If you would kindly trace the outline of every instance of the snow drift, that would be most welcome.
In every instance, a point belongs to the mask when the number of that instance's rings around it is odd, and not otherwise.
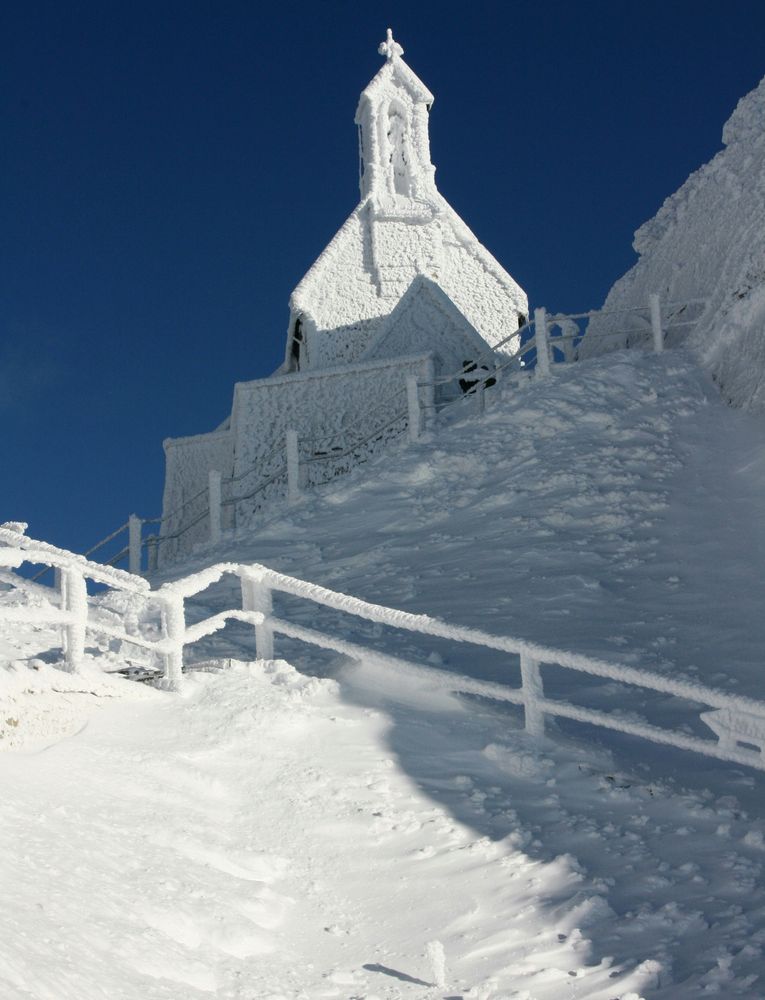
[[[698,324],[688,336],[685,327],[674,332],[669,322],[669,344],[687,335],[688,341],[711,372],[724,398],[730,403],[755,410],[765,410],[765,125],[765,79],[741,100],[723,130],[724,149],[687,179],[680,189],[666,200],[656,216],[637,230],[633,244],[641,259],[611,288],[602,310],[620,309],[644,305],[650,292],[658,292],[666,303],[702,298],[708,301]],[[597,343],[594,338],[580,347],[583,357],[626,345],[622,335]],[[616,330],[614,316],[595,316],[589,328],[592,334],[606,334]]]

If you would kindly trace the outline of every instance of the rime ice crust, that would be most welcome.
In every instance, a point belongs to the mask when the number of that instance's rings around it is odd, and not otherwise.
[[[235,384],[230,420],[224,429],[190,437],[167,439],[164,443],[166,462],[166,479],[163,500],[163,535],[169,535],[202,518],[178,540],[164,542],[160,550],[160,564],[167,564],[209,538],[209,521],[204,517],[208,502],[206,489],[209,469],[220,471],[225,479],[237,477],[236,495],[243,496],[281,465],[287,428],[297,430],[302,449],[329,451],[337,445],[341,452],[346,442],[347,427],[352,426],[358,438],[364,439],[378,426],[392,420],[401,406],[400,392],[408,375],[432,379],[432,360],[429,353],[415,354],[411,353],[389,358],[381,350],[377,360],[313,372],[301,372]],[[256,499],[223,507],[223,529],[248,522],[281,496],[279,482]],[[367,441],[356,449],[358,457],[367,457],[386,446],[385,438]],[[330,461],[322,466],[321,472],[327,475],[333,466]],[[450,327],[453,335],[457,328],[453,318]],[[306,486],[315,485],[308,474]],[[224,482],[224,500],[229,496]]]
[[[290,304],[290,323],[285,366],[290,366],[290,347],[296,321],[300,321],[306,345],[302,367],[321,368],[369,357],[368,345],[378,337],[384,321],[417,277],[425,276],[438,285],[490,347],[517,328],[519,314],[527,315],[528,303],[525,293],[480,242],[435,188],[435,169],[430,158],[428,118],[435,97],[401,58],[401,47],[390,37],[379,47],[387,61],[361,94],[355,120],[359,128],[361,166],[360,177],[360,203],[292,293]]]
[[[713,375],[726,401],[755,410],[765,410],[765,178],[765,78],[754,90],[741,99],[722,132],[724,148],[692,175],[662,206],[656,215],[637,230],[633,246],[641,257],[634,267],[615,283],[604,304],[604,310],[644,305],[650,292],[658,292],[666,303],[700,297],[708,300],[704,313],[688,341]],[[611,320],[601,316],[593,321],[592,331],[608,331]],[[597,344],[584,341],[579,354],[600,354]]]

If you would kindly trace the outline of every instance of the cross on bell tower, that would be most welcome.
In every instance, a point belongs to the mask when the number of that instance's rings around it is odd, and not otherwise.
[[[378,52],[389,60],[402,56],[404,52],[403,47],[393,39],[392,29],[388,27],[386,40],[379,45]]]

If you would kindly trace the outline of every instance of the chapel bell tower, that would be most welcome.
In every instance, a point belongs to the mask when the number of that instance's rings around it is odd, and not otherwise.
[[[370,196],[378,206],[393,205],[402,200],[432,201],[437,198],[434,180],[435,169],[430,160],[428,121],[434,96],[402,59],[404,49],[392,38],[392,31],[388,29],[387,40],[379,45],[379,52],[386,57],[386,63],[361,94],[355,120],[359,128],[360,158],[360,191],[362,201]]]

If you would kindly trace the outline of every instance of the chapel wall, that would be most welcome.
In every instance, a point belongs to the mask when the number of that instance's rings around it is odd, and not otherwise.
[[[332,454],[340,454],[356,441],[360,442],[379,427],[402,414],[402,431],[406,424],[406,377],[413,374],[428,379],[432,370],[432,355],[423,353],[419,355],[364,362],[335,369],[298,373],[238,384],[235,388],[232,428],[235,454],[234,475],[245,476],[250,469],[270,469],[275,457],[282,461],[286,430],[297,431],[301,456],[308,486],[333,477]],[[237,524],[245,523],[265,505],[266,499],[258,497],[239,503],[236,510]],[[384,438],[379,441],[360,445],[357,458],[367,457],[387,443]],[[325,470],[320,474],[309,466],[320,466]]]
[[[207,491],[209,470],[220,471],[223,477],[228,478],[232,475],[234,465],[233,436],[229,429],[188,437],[165,439],[164,444],[166,466],[161,537],[171,536],[200,517],[200,521],[179,539],[169,539],[159,544],[158,561],[160,566],[173,561],[181,555],[190,552],[196,544],[209,538],[209,517],[204,516],[208,504]],[[224,510],[223,527],[228,527],[234,512]]]

